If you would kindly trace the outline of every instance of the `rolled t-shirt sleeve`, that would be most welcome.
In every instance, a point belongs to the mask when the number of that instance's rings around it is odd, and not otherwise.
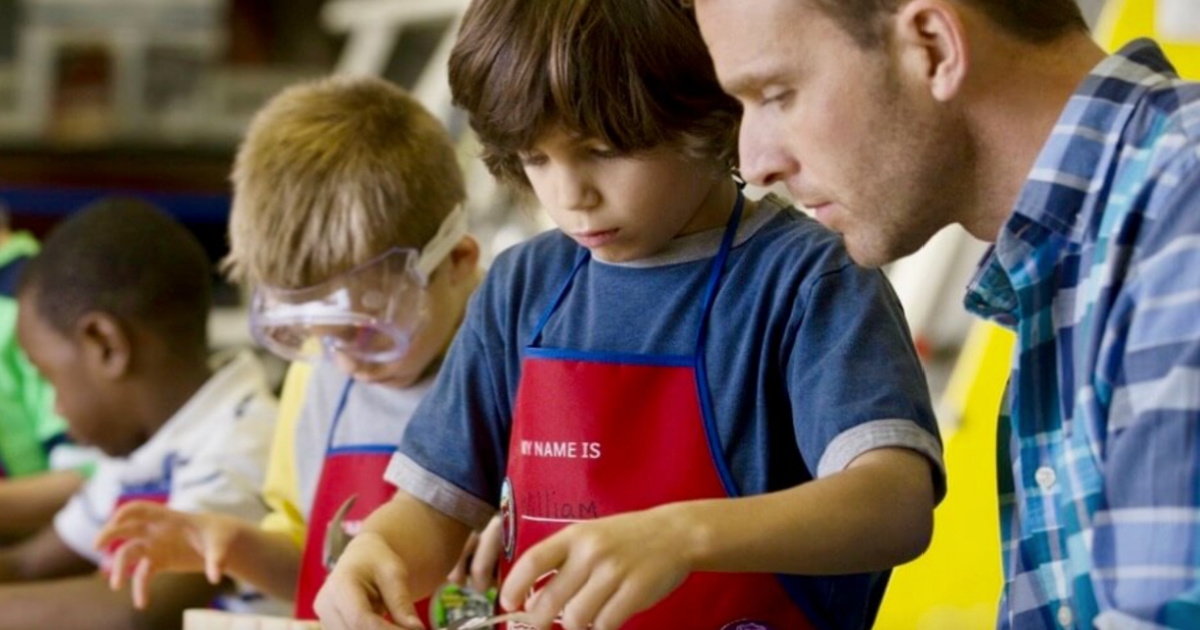
[[[882,272],[849,265],[819,275],[809,285],[787,361],[788,386],[798,447],[818,479],[844,470],[857,456],[879,448],[906,448],[917,452],[930,459],[938,501],[944,496],[946,485],[941,443],[925,377],[911,340],[901,306]]]
[[[185,454],[172,475],[169,508],[190,512],[217,512],[256,522],[265,516],[266,508],[260,496],[268,450],[272,440],[277,407],[272,400],[260,395],[246,403],[247,407],[240,418],[225,421],[211,428],[204,427],[208,439],[197,451]]]
[[[94,474],[54,517],[53,526],[57,535],[74,552],[99,566],[103,555],[93,547],[95,537],[108,521],[121,492],[120,473],[121,463],[105,459],[99,463]]]
[[[441,512],[473,528],[483,528],[496,510],[507,457],[507,441],[511,416],[508,389],[498,375],[504,373],[503,347],[496,334],[484,335],[479,330],[477,299],[449,351],[434,386],[413,415],[400,446],[385,474],[386,480]]]

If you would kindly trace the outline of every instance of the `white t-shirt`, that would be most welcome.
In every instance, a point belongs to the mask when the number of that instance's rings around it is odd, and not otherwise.
[[[267,384],[264,369],[253,354],[246,351],[227,359],[215,374],[150,439],[127,458],[101,460],[90,480],[53,519],[56,532],[68,547],[102,567],[104,555],[93,548],[94,539],[120,502],[140,498],[164,501],[172,509],[191,512],[210,511],[236,516],[257,523],[267,512],[260,495],[278,404]],[[287,611],[287,606],[242,589],[237,597],[223,597],[222,607],[240,611],[274,612]]]

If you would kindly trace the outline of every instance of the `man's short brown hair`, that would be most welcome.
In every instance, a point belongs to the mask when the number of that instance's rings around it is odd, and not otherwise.
[[[1045,43],[1073,31],[1084,31],[1088,28],[1076,0],[954,0],[981,12],[1011,35],[1033,43]],[[834,19],[861,45],[868,48],[878,47],[885,39],[884,20],[905,4],[907,0],[801,0],[812,3]]]
[[[483,159],[492,173],[501,179],[528,187],[517,153],[530,148],[553,127],[601,141],[617,151],[628,154],[661,146],[677,146],[695,158],[709,160],[721,167],[735,163],[740,104],[722,92],[710,58],[691,14],[675,0],[475,0],[467,13],[449,64],[450,82],[456,104],[464,108],[483,145]]]
[[[288,88],[276,96],[256,115],[239,150],[233,172],[234,200],[230,223],[231,252],[224,264],[234,280],[295,289],[319,283],[380,255],[393,247],[424,247],[447,215],[466,198],[463,179],[454,149],[442,125],[422,105],[398,87],[375,78],[324,79]]]

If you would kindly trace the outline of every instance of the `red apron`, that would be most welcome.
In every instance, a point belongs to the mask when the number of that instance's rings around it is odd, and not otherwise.
[[[348,380],[336,410],[330,432],[321,474],[314,497],[308,521],[308,529],[296,595],[294,615],[297,619],[316,620],[313,603],[328,574],[324,564],[324,543],[327,530],[337,510],[353,495],[358,498],[346,514],[342,526],[349,536],[357,534],[362,522],[376,509],[391,499],[397,488],[384,480],[384,473],[396,449],[396,445],[342,445],[334,447],[334,440],[354,381]],[[428,601],[418,603],[418,611],[424,621],[427,617]]]
[[[525,352],[514,415],[508,465],[501,503],[505,553],[501,568],[506,575],[515,559],[535,544],[572,523],[683,501],[738,496],[724,460],[713,420],[704,364],[704,343],[708,317],[741,216],[744,199],[740,193],[709,277],[694,355],[661,356],[605,353],[539,347],[541,332],[554,310],[564,299],[578,270],[589,260],[586,251],[574,267],[556,299],[542,317]],[[775,574],[692,573],[679,588],[654,607],[629,619],[624,630],[805,630],[815,627],[799,602],[791,597]]]

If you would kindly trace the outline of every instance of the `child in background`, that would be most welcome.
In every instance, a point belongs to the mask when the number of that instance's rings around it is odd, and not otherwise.
[[[335,552],[325,542],[353,535],[362,519],[395,492],[382,475],[418,403],[427,392],[479,279],[479,247],[466,231],[463,182],[454,150],[442,126],[412,97],[380,79],[329,79],[288,89],[267,104],[252,124],[236,159],[229,267],[234,280],[256,287],[250,322],[258,341],[281,357],[316,363],[304,389],[299,418],[284,417],[277,429],[265,494],[273,512],[258,526],[217,514],[173,513],[155,506],[131,506],[122,511],[96,543],[101,546],[120,538],[135,540],[117,556],[120,566],[136,566],[133,595],[140,606],[146,604],[145,576],[162,571],[205,571],[214,582],[223,572],[294,601],[297,618],[313,619],[312,602]],[[290,375],[284,398],[297,390]],[[126,571],[116,571],[112,577],[118,586]]]
[[[85,476],[73,467],[76,462],[62,462],[64,451],[77,451],[66,439],[66,423],[53,412],[53,390],[29,362],[16,339],[17,306],[16,293],[17,280],[26,263],[39,251],[38,243],[29,232],[12,231],[9,212],[0,204],[0,515],[0,543],[18,540],[44,527],[82,484]]]
[[[178,510],[217,512],[254,520],[264,514],[258,494],[277,407],[260,365],[249,351],[214,364],[208,354],[207,325],[211,303],[210,264],[202,247],[186,229],[159,210],[134,200],[112,200],[84,209],[57,226],[23,274],[19,290],[18,339],[32,362],[56,389],[56,410],[69,422],[71,437],[114,458],[100,462],[93,476],[44,529],[0,555],[0,627],[6,630],[59,628],[112,630],[138,627],[179,628],[183,609],[207,605],[218,595],[226,608],[269,611],[272,603],[251,592],[227,593],[195,576],[166,576],[153,580],[156,606],[136,612],[128,598],[111,592],[100,570],[106,568],[106,553],[94,550],[91,542],[118,506],[133,499],[160,501]]]
[[[901,308],[881,272],[854,266],[837,236],[775,197],[746,201],[732,173],[740,107],[720,89],[693,20],[677,0],[476,0],[468,10],[450,62],[451,89],[485,146],[484,158],[495,174],[532,190],[559,228],[500,255],[475,299],[436,384],[417,412],[387,473],[399,493],[371,517],[326,582],[316,605],[324,628],[337,630],[389,628],[384,611],[403,628],[420,628],[411,603],[429,591],[452,562],[459,542],[499,507],[504,525],[501,602],[526,614],[519,627],[583,629],[870,628],[891,567],[920,555],[931,536],[933,508],[944,491],[941,446],[922,373]]]

